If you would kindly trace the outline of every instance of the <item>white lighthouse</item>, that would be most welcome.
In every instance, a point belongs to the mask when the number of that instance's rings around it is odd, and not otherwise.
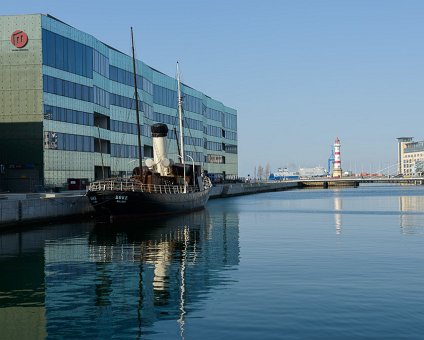
[[[341,161],[340,152],[340,141],[338,137],[337,137],[334,144],[334,160],[333,177],[338,177],[338,178],[342,177]]]

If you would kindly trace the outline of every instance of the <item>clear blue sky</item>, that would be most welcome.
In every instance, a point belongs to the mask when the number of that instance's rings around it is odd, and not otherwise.
[[[1,14],[48,13],[122,51],[130,54],[129,26],[134,26],[138,58],[151,66],[174,77],[176,60],[180,60],[184,82],[238,110],[239,152],[239,175],[252,174],[255,166],[270,164],[272,171],[281,166],[302,167],[321,165],[326,167],[331,145],[338,135],[342,144],[342,166],[343,170],[372,171],[396,163],[396,136],[411,136],[423,141],[424,99],[424,1],[418,0],[308,0],[276,1],[224,0],[203,1],[195,0],[151,0],[117,1],[81,0],[67,1],[1,0]]]

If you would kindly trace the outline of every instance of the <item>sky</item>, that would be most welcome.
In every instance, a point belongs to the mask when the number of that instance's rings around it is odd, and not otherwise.
[[[74,1],[52,0],[45,1],[23,0],[2,0],[0,14],[4,15],[38,13],[47,13],[130,55],[130,25],[134,28],[137,58],[166,74],[175,77],[175,63],[179,61],[184,83],[238,110],[239,177],[253,174],[255,168],[269,164],[271,171],[276,171],[279,166],[292,168],[322,166],[326,167],[334,139],[340,137],[342,170],[375,172],[389,167],[392,171],[397,161],[397,137],[408,136],[424,141],[423,117],[424,107],[424,0],[257,0],[138,0],[104,1],[96,0]]]

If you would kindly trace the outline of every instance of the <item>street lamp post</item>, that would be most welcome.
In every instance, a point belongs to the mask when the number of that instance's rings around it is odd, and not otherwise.
[[[186,154],[187,157],[190,158],[191,162],[192,160],[193,175],[193,185],[195,188],[195,167],[194,160],[190,155]]]
[[[131,163],[132,163],[138,160],[139,159],[134,159],[130,161],[126,164],[129,165]],[[128,174],[128,169],[126,172],[127,177],[129,177]]]

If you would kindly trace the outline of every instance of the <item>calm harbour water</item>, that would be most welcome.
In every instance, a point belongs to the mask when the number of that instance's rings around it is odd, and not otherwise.
[[[424,186],[364,186],[359,188],[330,190],[300,190],[261,194],[210,201],[206,210],[165,220],[128,222],[113,226],[88,222],[49,225],[0,232],[0,339],[108,339],[354,339],[359,338],[406,339],[423,338],[424,332]]]

